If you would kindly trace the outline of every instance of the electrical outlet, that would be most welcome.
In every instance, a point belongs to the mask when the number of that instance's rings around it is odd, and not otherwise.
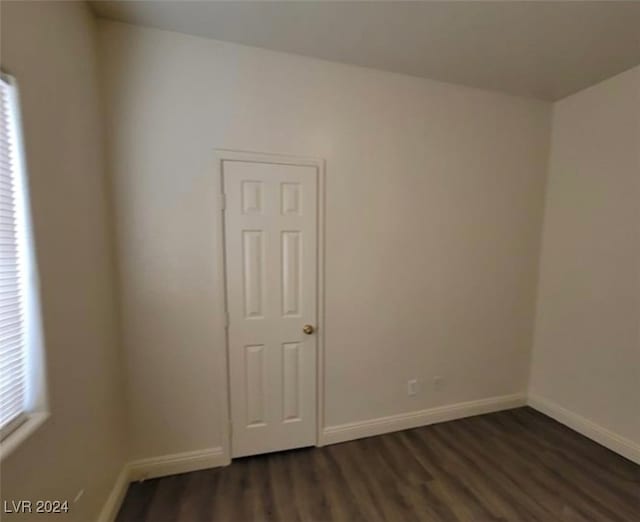
[[[439,376],[435,376],[433,379],[433,387],[435,390],[439,390],[442,388],[443,384],[443,377]]]
[[[416,379],[412,379],[407,382],[407,394],[410,396],[415,396],[418,392],[418,382]]]

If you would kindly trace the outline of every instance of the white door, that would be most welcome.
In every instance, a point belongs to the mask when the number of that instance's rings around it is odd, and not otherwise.
[[[223,188],[225,195],[225,231],[227,303],[229,316],[228,342],[232,433],[232,456],[236,457],[306,446],[315,445],[316,417],[316,342],[316,319],[317,243],[317,193],[318,173],[316,167],[225,160],[222,164]]]

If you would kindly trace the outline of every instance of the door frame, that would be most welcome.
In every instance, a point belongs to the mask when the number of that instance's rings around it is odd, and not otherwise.
[[[217,200],[214,205],[215,210],[216,250],[214,257],[216,262],[215,275],[218,310],[222,311],[218,323],[217,345],[223,347],[219,360],[224,363],[217,369],[218,384],[217,388],[222,418],[227,424],[221,428],[223,457],[226,464],[231,462],[232,425],[231,425],[229,349],[227,292],[226,283],[226,264],[223,177],[223,161],[232,161],[315,167],[317,171],[317,266],[316,289],[317,310],[316,325],[316,446],[321,446],[324,423],[324,380],[325,342],[325,226],[325,163],[324,159],[228,149],[214,149],[214,181],[217,187]]]

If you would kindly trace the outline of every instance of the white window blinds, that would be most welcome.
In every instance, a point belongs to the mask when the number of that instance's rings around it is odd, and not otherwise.
[[[24,229],[22,225],[22,199],[16,131],[17,127],[15,99],[12,86],[2,78],[0,82],[0,434],[4,435],[19,423],[25,412],[26,386],[26,355],[24,319],[22,252]]]

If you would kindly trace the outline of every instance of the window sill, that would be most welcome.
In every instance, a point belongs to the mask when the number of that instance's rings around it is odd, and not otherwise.
[[[40,427],[46,420],[49,416],[49,412],[36,412],[29,415],[26,421],[24,422],[6,437],[0,444],[0,462],[10,455],[17,447]]]

